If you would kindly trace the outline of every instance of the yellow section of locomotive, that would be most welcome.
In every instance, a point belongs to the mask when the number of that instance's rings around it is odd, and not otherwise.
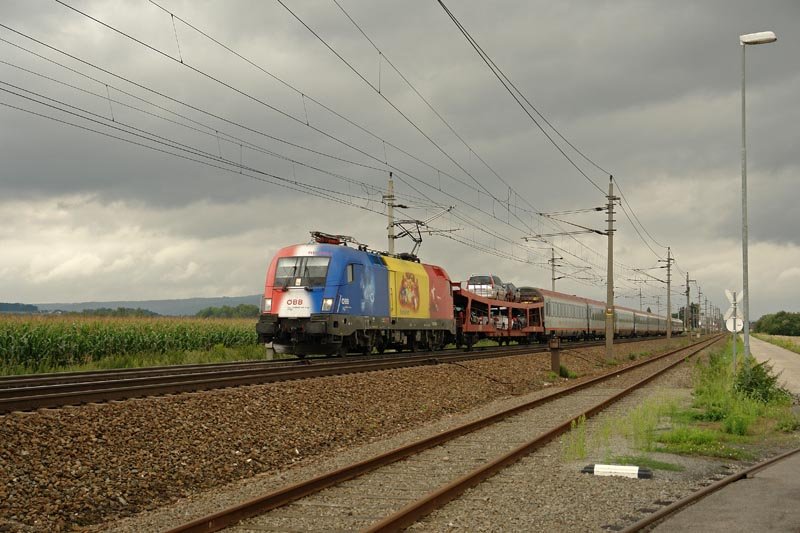
[[[429,295],[429,282],[427,273],[421,264],[388,257],[382,257],[389,271],[390,313],[392,317],[403,318],[430,318]]]

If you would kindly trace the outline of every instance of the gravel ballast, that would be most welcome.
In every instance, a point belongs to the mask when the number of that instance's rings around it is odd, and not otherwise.
[[[478,361],[273,384],[26,413],[13,413],[0,418],[0,529],[50,531],[105,523],[256,475],[286,472],[320,459],[333,457],[356,445],[361,445],[504,398],[553,387],[548,354]],[[581,376],[602,372],[602,348],[562,352],[562,362]],[[627,354],[666,349],[665,339],[618,346],[618,358],[627,360]]]

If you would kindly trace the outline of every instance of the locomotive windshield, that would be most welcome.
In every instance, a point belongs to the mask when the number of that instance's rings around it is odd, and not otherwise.
[[[278,260],[275,276],[274,286],[280,286],[284,287],[293,286],[324,286],[326,281],[327,272],[330,260],[330,257],[285,257]]]

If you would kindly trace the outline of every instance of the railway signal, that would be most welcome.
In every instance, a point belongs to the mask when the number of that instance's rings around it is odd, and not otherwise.
[[[725,292],[726,297],[732,305],[724,315],[725,321],[726,329],[732,333],[733,339],[732,356],[734,373],[736,368],[737,348],[737,333],[744,328],[741,309],[738,308],[738,303],[740,302],[744,292],[743,290],[737,293],[726,289]]]

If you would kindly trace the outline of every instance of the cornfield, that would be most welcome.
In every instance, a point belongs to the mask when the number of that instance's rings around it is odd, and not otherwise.
[[[149,318],[104,318],[63,315],[59,316],[0,316],[0,366],[22,365],[30,368],[43,367],[52,367],[91,362],[113,355],[123,355],[143,353],[166,353],[176,351],[207,350],[219,345],[230,347],[256,344],[255,321],[250,319],[206,319],[159,317]]]

